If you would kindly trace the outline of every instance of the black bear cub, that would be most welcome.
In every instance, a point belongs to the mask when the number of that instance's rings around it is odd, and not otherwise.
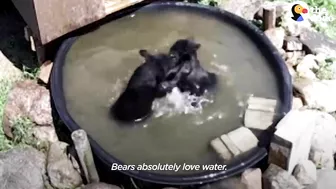
[[[181,39],[176,41],[170,49],[168,54],[161,53],[153,55],[146,50],[140,50],[139,54],[145,58],[145,62],[136,69],[130,79],[125,90],[111,108],[111,113],[115,119],[125,122],[136,122],[141,121],[152,115],[152,104],[155,98],[164,96],[175,87],[177,87],[183,92],[189,92],[192,94],[199,96],[203,95],[205,91],[215,89],[217,84],[217,76],[213,73],[206,71],[201,65],[197,56],[197,51],[201,45],[193,41],[193,39]]]
[[[172,72],[173,77],[168,72],[168,77],[165,82],[161,83],[161,87],[167,90],[171,90],[172,88],[176,86],[183,92],[189,92],[194,95],[199,96],[203,95],[205,91],[215,90],[217,87],[217,78],[216,74],[206,71],[201,65],[197,55],[197,51],[201,46],[200,44],[195,42],[191,37],[187,39],[181,39],[176,41],[172,46],[169,51],[170,56],[175,57],[178,61],[178,65],[177,67],[181,68],[179,72]]]
[[[139,53],[141,56],[145,58],[145,62],[136,69],[130,79],[126,87],[126,88],[111,108],[111,113],[114,118],[120,121],[125,122],[136,122],[141,121],[150,116],[152,112],[152,103],[156,97],[161,97],[165,95],[167,91],[163,88],[158,88],[159,84],[164,81],[167,72],[176,66],[177,61],[174,57],[167,54],[158,54],[154,55],[150,54],[147,50],[140,50]]]

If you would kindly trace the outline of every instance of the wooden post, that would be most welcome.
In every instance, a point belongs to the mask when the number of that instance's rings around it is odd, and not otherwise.
[[[80,162],[81,165],[83,169],[85,177],[88,183],[100,182],[99,181],[99,177],[95,166],[91,149],[89,141],[86,133],[84,130],[80,129],[75,131],[71,134],[71,137],[74,143]]]
[[[264,30],[269,30],[267,29],[275,28],[276,22],[276,11],[275,7],[271,6],[267,6],[269,7],[264,7],[263,10],[263,18]]]

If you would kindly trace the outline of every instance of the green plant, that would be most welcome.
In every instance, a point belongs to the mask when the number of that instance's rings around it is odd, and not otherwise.
[[[312,27],[318,31],[323,33],[327,35],[332,38],[336,39],[336,1],[334,0],[306,0],[305,2],[307,3],[309,7],[316,7],[321,9],[323,8],[327,9],[328,14],[332,17],[334,18],[334,20],[328,23],[317,22],[312,24]],[[288,2],[292,2],[294,1],[288,0],[283,0],[282,1]],[[271,0],[269,1],[273,1],[275,0]]]
[[[336,38],[336,33],[335,35],[336,29],[336,1],[332,0],[308,0],[307,3],[309,6],[321,8],[326,8],[329,15],[333,17],[335,20],[332,21],[326,24],[327,23],[315,23],[313,27],[318,31],[322,32],[333,38]]]
[[[219,2],[219,0],[185,0],[186,2],[195,3],[206,5],[213,6],[218,6]]]
[[[29,68],[25,66],[23,66],[23,74],[24,78],[29,79],[37,79],[38,76],[40,71],[40,68]]]
[[[16,119],[13,124],[13,133],[14,137],[12,141],[14,146],[33,146],[33,147],[42,151],[46,151],[47,147],[47,143],[40,141],[36,138],[34,137],[32,128],[36,125],[29,119],[24,117],[22,117],[17,119]]]
[[[13,140],[9,140],[5,135],[3,129],[3,119],[5,107],[7,101],[8,95],[14,83],[23,78],[18,78],[16,79],[4,79],[0,80],[0,151],[8,150],[16,146],[29,145],[34,147],[42,151],[46,149],[46,144],[43,143],[34,138],[31,127],[32,128],[34,124],[29,119],[25,118],[19,118],[13,122],[13,132],[14,136]],[[36,79],[39,71],[39,69],[29,69],[25,66],[23,74],[24,78],[29,79]]]
[[[262,20],[258,20],[254,19],[252,20],[251,21],[252,25],[253,24],[261,30],[263,30],[264,29]]]
[[[2,79],[4,80],[0,80],[0,151],[8,149],[12,147],[12,145],[11,141],[7,140],[7,139],[3,131],[3,127],[2,123],[4,111],[5,106],[7,99],[8,94],[13,84],[13,81]]]
[[[13,136],[14,136],[12,140],[9,139],[4,135],[3,130],[0,134],[0,151],[5,151],[17,146],[23,147],[24,146],[31,146],[41,151],[46,152],[46,151],[48,147],[48,143],[41,141],[34,137],[32,128],[34,127],[34,123],[32,122],[27,118],[18,118],[12,123],[13,127],[12,128]]]
[[[321,79],[322,80],[329,80],[336,79],[336,75],[335,70],[333,67],[334,62],[335,60],[331,58],[329,58],[324,61],[325,62],[320,63],[319,68],[316,73],[317,78]]]

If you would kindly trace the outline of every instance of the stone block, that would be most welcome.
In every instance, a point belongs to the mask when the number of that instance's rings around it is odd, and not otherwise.
[[[52,70],[53,64],[53,62],[49,61],[45,61],[47,62],[43,63],[40,69],[40,72],[38,78],[46,84],[49,82],[50,75]]]
[[[263,189],[299,189],[303,188],[301,186],[295,178],[295,177],[290,174],[276,165],[272,164],[271,163],[265,172],[264,171],[263,178]]]
[[[312,110],[292,110],[276,125],[276,132],[275,132],[271,142],[269,156],[269,163],[277,165],[291,173],[300,160],[308,160],[309,152],[311,147],[311,143],[315,125],[316,113]]]
[[[264,111],[247,109],[245,112],[244,119],[244,125],[249,128],[254,129],[266,130],[271,124],[272,126],[274,115],[274,113],[270,112],[266,112]]]
[[[260,169],[259,168],[255,169],[250,168],[250,169],[245,170],[242,174],[241,179],[242,183],[246,185],[247,189],[262,189],[262,173]]]
[[[228,133],[227,135],[236,147],[242,152],[246,152],[252,149],[253,148],[258,146],[258,142],[259,142],[257,138],[252,132],[252,131],[245,127],[241,127]]]
[[[292,109],[299,109],[303,107],[303,103],[301,98],[297,97],[293,97],[292,104]]]
[[[220,138],[217,138],[213,139],[210,143],[210,144],[212,148],[219,156],[221,158],[224,160],[229,160],[231,159],[233,155],[231,153]]]
[[[296,37],[291,36],[287,36],[285,37],[284,46],[285,50],[290,51],[301,51],[303,49],[303,45],[301,41]]]
[[[247,109],[245,113],[244,120],[244,125],[249,128],[264,130],[268,128],[273,122],[274,114],[277,103],[276,100],[257,97],[250,97],[247,102],[248,104]]]
[[[225,145],[234,156],[236,156],[240,154],[241,152],[233,142],[228,136],[228,135],[225,134],[220,137],[221,139]]]
[[[317,178],[317,171],[315,165],[312,161],[308,160],[304,160],[304,161],[299,162],[298,166],[297,164],[296,166],[293,173],[294,177],[298,180],[299,183],[304,186],[308,186],[313,184],[316,182]]]

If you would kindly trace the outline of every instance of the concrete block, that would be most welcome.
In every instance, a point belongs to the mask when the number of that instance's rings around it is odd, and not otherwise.
[[[241,152],[246,152],[252,149],[253,148],[258,146],[258,142],[259,142],[257,138],[252,132],[252,131],[245,127],[241,127],[228,133],[227,135],[230,139]]]
[[[247,189],[262,189],[262,173],[260,169],[259,168],[253,169],[250,169],[252,168],[246,170],[242,173],[241,180],[243,184],[245,184]]]
[[[244,125],[249,128],[256,129],[265,130],[273,123],[274,113],[272,112],[266,112],[264,111],[247,109],[245,112],[244,119]]]
[[[303,49],[303,45],[301,41],[296,37],[291,36],[287,36],[285,37],[284,46],[285,50],[290,51],[301,51]]]
[[[264,130],[268,128],[273,122],[274,114],[277,103],[276,100],[257,97],[250,97],[247,102],[248,106],[247,105],[247,109],[245,112],[244,121],[244,125],[249,128]]]
[[[295,177],[290,174],[276,165],[272,164],[270,164],[266,171],[264,173],[262,177],[263,177],[263,188],[266,189],[299,189],[303,188],[301,186],[295,178]]]
[[[276,131],[274,134],[270,147],[269,158],[269,162],[279,166],[284,169],[291,173],[300,160],[307,160],[311,146],[312,137],[314,132],[315,125],[316,113],[312,110],[291,110],[278,124],[276,127]]]
[[[223,142],[225,145],[234,156],[236,156],[240,154],[241,152],[229,137],[225,134],[220,137]]]
[[[231,153],[220,138],[217,138],[213,139],[210,143],[210,144],[212,148],[219,156],[220,157],[224,160],[229,160],[234,156]]]
[[[250,97],[247,102],[248,106],[247,109],[256,110],[261,110],[267,112],[274,112],[277,104],[277,101],[273,99],[270,99],[258,97]]]

